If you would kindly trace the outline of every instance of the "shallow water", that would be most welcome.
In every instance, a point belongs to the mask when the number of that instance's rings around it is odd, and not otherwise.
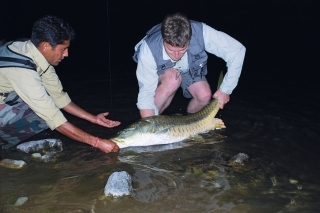
[[[219,111],[217,117],[222,118],[228,128],[203,134],[205,142],[186,141],[167,146],[158,146],[141,149],[125,149],[116,154],[105,154],[88,146],[71,141],[56,132],[46,131],[32,139],[49,138],[59,138],[65,143],[64,155],[51,162],[40,162],[31,158],[29,154],[24,154],[14,151],[1,151],[2,158],[21,159],[28,163],[24,169],[11,169],[0,167],[1,185],[1,193],[0,206],[1,212],[113,212],[316,212],[320,206],[318,200],[320,195],[319,162],[318,152],[319,148],[319,116],[317,112],[318,105],[301,107],[295,98],[280,93],[279,97],[285,96],[286,100],[280,100],[276,97],[258,96],[264,90],[263,86],[253,92],[248,87],[232,95],[232,100],[224,109]],[[137,111],[135,107],[135,86],[129,84],[113,93],[99,88],[99,82],[110,82],[109,78],[93,81],[83,81],[76,84],[66,83],[68,92],[73,96],[74,101],[90,111],[101,111],[108,108],[111,117],[115,117],[122,122],[121,126],[111,129],[100,128],[72,117],[68,118],[74,123],[87,131],[100,136],[108,137],[138,119]],[[110,174],[116,171],[127,171],[132,177],[134,192],[132,196],[114,199],[103,196],[103,191]],[[247,153],[250,164],[242,170],[238,170],[229,164],[229,160],[238,153]],[[184,98],[178,93],[166,114],[183,113],[188,100]],[[89,95],[84,91],[78,94],[80,88],[91,88],[91,102],[77,100]],[[29,198],[21,207],[14,207],[15,200],[24,196]],[[101,95],[105,96],[107,101],[99,102]]]

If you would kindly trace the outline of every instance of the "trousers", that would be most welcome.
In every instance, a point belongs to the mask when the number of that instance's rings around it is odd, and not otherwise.
[[[2,149],[7,149],[18,144],[35,135],[49,128],[48,127],[45,121],[33,112],[33,110],[24,102],[18,97],[17,99],[17,94],[13,95],[11,93],[5,100],[6,103],[0,105],[0,137],[3,141],[7,143],[7,144],[2,145]],[[11,100],[6,99],[10,97]],[[14,102],[10,101],[13,100],[14,98]]]

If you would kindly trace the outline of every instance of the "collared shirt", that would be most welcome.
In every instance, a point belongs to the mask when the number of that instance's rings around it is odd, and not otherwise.
[[[71,101],[70,97],[63,90],[62,85],[53,67],[47,61],[30,40],[25,42],[15,42],[8,47],[13,51],[29,57],[34,61],[37,67],[37,73],[33,70],[13,67],[9,68],[0,68],[0,92],[5,93],[15,91],[25,103],[27,103],[32,110],[40,117],[45,120],[50,129],[54,129],[67,121],[60,109],[68,105]],[[4,102],[4,98],[0,95],[0,104]]]
[[[203,23],[203,34],[205,46],[205,51],[223,59],[227,64],[228,69],[226,74],[220,87],[221,91],[227,94],[231,94],[233,90],[236,86],[241,73],[243,63],[245,54],[245,47],[239,42],[225,33],[218,31],[211,27]],[[141,43],[136,73],[139,86],[138,100],[137,105],[139,109],[154,109],[157,115],[158,110],[154,102],[155,91],[158,85],[158,78],[155,59],[153,57],[152,53],[144,39],[135,46],[135,50]],[[177,61],[174,67],[182,72],[187,72],[189,69],[188,58],[186,53],[179,61]],[[172,60],[166,53],[163,45],[163,58]]]

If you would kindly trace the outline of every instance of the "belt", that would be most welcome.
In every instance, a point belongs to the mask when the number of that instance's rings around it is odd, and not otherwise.
[[[7,97],[9,94],[10,93],[0,93],[0,96]]]

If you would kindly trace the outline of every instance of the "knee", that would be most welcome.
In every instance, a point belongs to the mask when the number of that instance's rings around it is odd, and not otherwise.
[[[182,79],[180,72],[173,68],[169,68],[171,69],[167,69],[164,74],[160,80],[160,83],[166,85],[166,88],[171,91],[176,91],[179,87],[181,85]]]
[[[199,94],[197,94],[196,100],[197,98],[199,102],[204,105],[208,104],[210,102],[211,98],[212,95],[210,91],[207,91],[203,92]]]
[[[192,97],[195,98],[199,104],[200,103],[202,105],[206,105],[210,102],[211,98],[211,91],[203,91],[196,93],[195,96]]]

